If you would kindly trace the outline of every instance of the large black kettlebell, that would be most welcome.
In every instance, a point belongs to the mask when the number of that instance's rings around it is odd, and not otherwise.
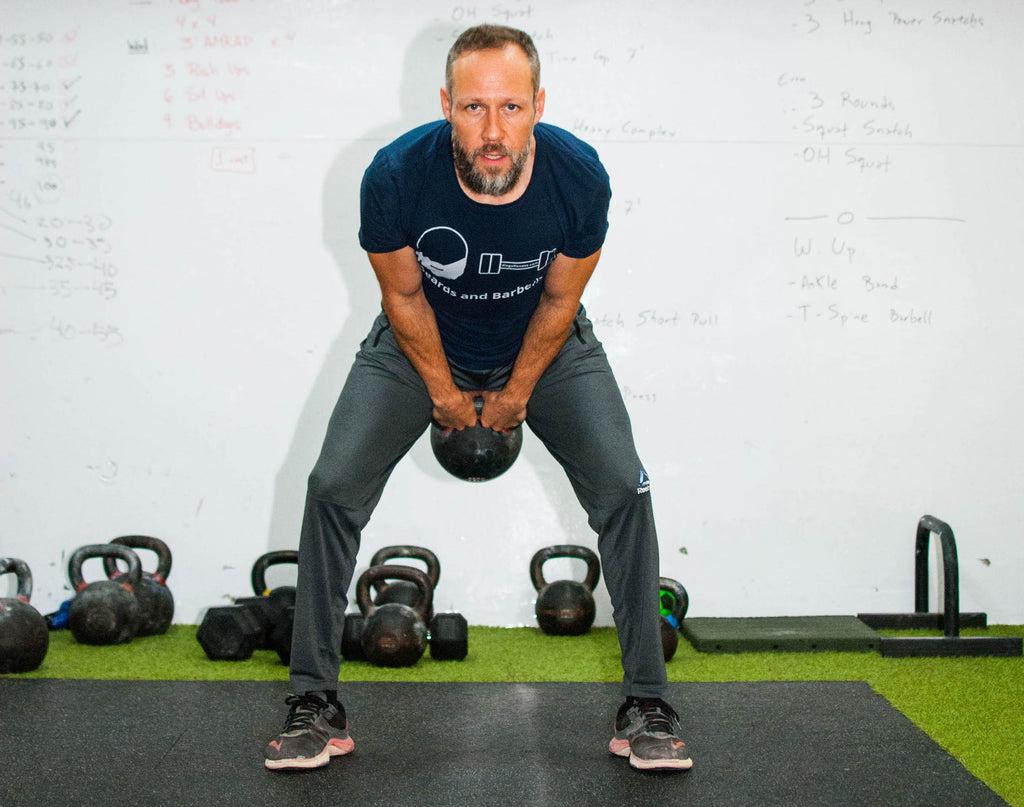
[[[37,669],[45,658],[49,645],[49,631],[45,620],[29,602],[32,590],[32,576],[29,566],[23,560],[12,558],[0,558],[0,575],[13,572],[17,577],[17,595],[13,598],[0,598],[0,673],[22,673]]]
[[[74,638],[80,643],[94,645],[113,645],[131,641],[139,628],[140,610],[134,591],[141,579],[141,564],[135,552],[128,547],[115,544],[95,544],[81,547],[74,552],[69,561],[68,576],[76,594],[69,607],[68,624]],[[123,561],[128,565],[128,572],[115,580],[102,580],[86,584],[82,575],[82,566],[85,560],[98,557],[109,557]]]
[[[380,548],[371,558],[370,567],[382,565],[393,559],[412,559],[422,561],[426,567],[426,573],[430,581],[431,589],[436,589],[440,575],[440,565],[436,554],[427,548],[407,545],[396,545]],[[415,608],[422,598],[417,584],[402,578],[373,584],[377,594],[374,598],[374,604],[379,605],[396,602]],[[426,615],[426,621],[430,621],[433,615],[432,608]]]
[[[459,430],[447,430],[434,423],[431,428],[431,448],[440,465],[451,474],[466,481],[477,482],[490,480],[504,473],[516,460],[522,445],[522,424],[507,432],[496,431],[478,424]],[[475,404],[478,417],[482,411],[483,397],[476,397]]]
[[[166,583],[171,568],[172,558],[167,544],[159,538],[141,535],[117,536],[111,544],[126,546],[133,549],[145,549],[153,551],[157,557],[157,569],[152,573],[144,571],[140,581],[134,592],[140,606],[140,623],[136,636],[148,636],[166,633],[172,621],[174,612],[174,598]],[[103,562],[105,571],[109,579],[116,580],[122,575],[114,558],[104,557]]]
[[[428,641],[426,614],[432,609],[433,591],[430,581],[425,572],[417,568],[398,564],[384,564],[368,568],[357,581],[356,600],[365,619],[360,642],[367,660],[380,667],[401,667],[413,665],[421,658],[426,649]],[[386,580],[405,580],[415,585],[420,596],[415,606],[394,602],[377,606],[371,602],[370,585]]]
[[[689,600],[687,592],[681,583],[671,578],[659,577],[659,598],[662,647],[665,661],[669,661],[674,655],[678,646],[678,629],[688,609]]]
[[[530,568],[531,581],[538,592],[535,608],[536,617],[541,630],[552,635],[581,635],[587,633],[594,622],[596,609],[593,593],[600,576],[600,565],[597,555],[586,547],[575,545],[556,545],[539,550],[531,559]],[[548,560],[561,557],[583,559],[587,565],[587,573],[583,582],[562,579],[548,584],[543,577],[543,565]]]

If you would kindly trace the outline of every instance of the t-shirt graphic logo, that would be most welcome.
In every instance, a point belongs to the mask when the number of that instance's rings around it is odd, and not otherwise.
[[[439,226],[425,230],[417,241],[415,249],[416,259],[423,268],[442,278],[455,279],[463,274],[467,265],[468,251],[468,244],[460,233],[448,226]]]
[[[484,253],[480,255],[479,274],[484,275],[498,275],[502,270],[509,271],[541,271],[549,265],[557,254],[557,250],[543,250],[535,261],[512,262],[504,261],[501,253]]]

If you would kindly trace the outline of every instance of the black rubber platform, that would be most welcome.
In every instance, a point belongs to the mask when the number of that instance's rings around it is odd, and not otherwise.
[[[708,618],[688,618],[680,621],[680,630],[697,651],[712,653],[760,652],[771,651],[797,652],[832,651],[879,652],[882,636],[853,616],[804,616],[798,617]]]
[[[284,683],[31,680],[0,678],[3,751],[0,755],[0,805],[205,805],[304,805],[415,806],[450,805],[684,805],[831,805],[955,805],[962,807],[1006,804],[864,683],[672,683],[670,697],[681,713],[696,765],[686,773],[638,773],[606,750],[618,698],[618,685],[571,683],[507,684],[358,683],[345,685],[342,693],[350,715],[356,752],[314,772],[274,773],[263,769],[263,744],[280,729],[286,712]]]

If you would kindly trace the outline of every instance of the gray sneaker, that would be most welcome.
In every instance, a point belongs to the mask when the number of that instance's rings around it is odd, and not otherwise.
[[[617,756],[628,757],[632,767],[644,770],[685,770],[691,768],[693,763],[685,743],[679,738],[680,728],[678,715],[670,705],[661,699],[628,697],[616,716],[614,736],[609,744],[609,751]]]
[[[290,695],[285,701],[291,708],[282,733],[268,743],[265,755],[265,765],[270,770],[309,769],[327,765],[331,757],[350,753],[354,749],[354,744],[348,733],[348,724],[342,704],[333,705],[313,694]]]

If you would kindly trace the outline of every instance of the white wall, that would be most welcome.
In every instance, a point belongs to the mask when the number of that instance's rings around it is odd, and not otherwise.
[[[1024,109],[1019,86],[1024,6],[993,0],[944,3],[861,0],[574,2],[505,0],[499,3],[162,0],[135,3],[8,0],[0,43],[0,373],[0,554],[24,558],[35,572],[35,604],[45,614],[69,596],[65,561],[76,547],[130,533],[156,534],[171,545],[177,622],[196,622],[203,607],[248,591],[251,563],[268,549],[295,548],[305,482],[352,354],[379,306],[375,283],[356,241],[358,179],[375,150],[414,124],[437,117],[444,53],[463,26],[503,21],[531,31],[542,54],[548,120],[597,146],[612,176],[614,195],[605,257],[584,298],[612,357],[654,487],[664,573],[685,583],[693,615],[724,616],[911,610],[914,529],[925,512],[950,522],[960,545],[962,609],[988,611],[990,622],[1023,622],[1021,534],[1024,432],[1019,428],[1024,339],[1018,309],[1024,286]],[[475,486],[444,475],[423,439],[397,471],[365,536],[360,572],[375,548],[396,542],[428,545],[443,563],[436,605],[461,610],[473,624],[532,624],[528,559],[542,545],[596,542],[559,469],[528,432],[522,456],[506,477]],[[600,588],[598,623],[610,625],[610,606]]]

